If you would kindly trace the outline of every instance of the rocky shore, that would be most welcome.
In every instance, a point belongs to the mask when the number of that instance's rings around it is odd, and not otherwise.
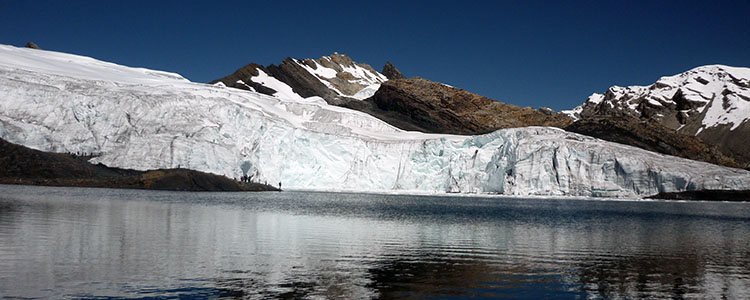
[[[13,184],[59,186],[117,188],[190,191],[277,191],[278,189],[268,185],[257,183],[237,181],[223,176],[186,169],[169,169],[142,171],[107,167],[101,164],[92,164],[87,161],[88,157],[64,153],[54,153],[39,151],[5,141],[0,138],[0,184]]]

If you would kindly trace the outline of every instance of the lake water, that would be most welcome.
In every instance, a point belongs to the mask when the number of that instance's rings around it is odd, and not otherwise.
[[[14,186],[0,185],[0,296],[42,298],[349,298],[499,298],[707,298],[750,299],[750,203],[652,202],[388,195],[298,192],[231,193],[204,193]]]

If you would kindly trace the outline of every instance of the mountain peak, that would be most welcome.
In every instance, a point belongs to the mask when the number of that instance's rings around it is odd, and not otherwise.
[[[380,83],[385,82],[388,78],[375,70],[369,65],[353,61],[348,55],[335,52],[329,56],[323,56],[317,59],[306,58],[301,60],[289,57],[282,61],[278,66],[274,65],[263,67],[255,64],[251,64],[238,70],[233,74],[211,82],[214,83],[220,81],[230,87],[245,89],[252,86],[255,91],[274,96],[279,96],[276,91],[281,89],[290,91],[298,97],[305,98],[315,96],[321,97],[331,104],[338,104],[349,101],[345,99],[363,99],[369,97],[376,90]],[[249,68],[255,70],[262,70],[268,77],[260,78],[257,71],[242,70]],[[273,82],[275,86],[265,90],[256,87],[260,85],[268,85],[269,82]]]
[[[37,49],[41,49],[40,47],[33,42],[28,42],[25,46],[26,48]]]
[[[404,79],[406,78],[389,60],[384,66],[381,73],[385,75],[388,79],[392,80],[399,79]]]
[[[599,116],[628,116],[643,120],[650,120],[683,134],[697,136],[712,144],[717,145],[719,149],[747,167],[750,167],[750,146],[743,141],[750,133],[750,68],[715,65],[706,65],[694,68],[676,75],[660,77],[654,84],[646,86],[611,87],[603,94],[592,94],[583,105],[565,113],[573,114],[575,118],[587,118]]]

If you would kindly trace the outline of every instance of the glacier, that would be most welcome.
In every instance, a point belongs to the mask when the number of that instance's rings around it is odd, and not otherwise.
[[[58,152],[81,152],[94,155],[90,162],[109,166],[142,170],[180,167],[234,177],[250,175],[255,182],[282,183],[284,188],[337,191],[460,193],[488,193],[510,195],[546,195],[638,198],[663,192],[708,189],[750,189],[750,172],[660,154],[547,127],[534,127],[506,129],[478,136],[442,135],[403,131],[364,113],[326,104],[321,97],[273,97],[249,91],[191,82],[175,73],[127,67],[70,54],[0,45],[0,138],[40,150]]]

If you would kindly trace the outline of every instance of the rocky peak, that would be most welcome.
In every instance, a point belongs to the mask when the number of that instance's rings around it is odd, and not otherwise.
[[[41,49],[40,47],[33,42],[28,42],[25,46],[26,48],[37,49]]]
[[[333,90],[340,96],[359,98],[355,96],[358,92],[370,86],[377,85],[389,79],[382,74],[376,71],[368,64],[354,62],[350,57],[344,54],[335,53],[329,56],[324,56],[316,60],[309,59],[301,61],[301,64],[305,66],[310,73],[314,75]]]
[[[339,54],[338,52],[334,52],[331,56],[324,56],[318,59],[317,62],[326,67],[334,69],[340,72],[343,71],[343,67],[354,67],[355,64],[349,56],[345,54]]]
[[[271,65],[264,67],[254,64],[250,64],[230,75],[210,83],[221,82],[227,86],[248,89],[244,86],[253,87],[256,91],[272,95],[277,95],[274,91],[280,89],[288,89],[277,85],[284,85],[299,97],[305,98],[315,96],[321,97],[331,104],[339,105],[346,102],[371,96],[380,84],[388,80],[386,76],[376,71],[370,65],[354,62],[348,55],[335,53],[329,56],[324,56],[316,60],[308,58],[302,59],[287,58],[278,65]],[[261,70],[272,78],[268,78],[261,83],[257,71],[252,70]],[[273,91],[265,92],[255,86],[259,84],[264,85]],[[274,83],[276,87],[268,86],[270,82]]]
[[[386,62],[386,63],[383,68],[381,73],[391,80],[398,79],[405,79],[406,77],[390,62]]]

